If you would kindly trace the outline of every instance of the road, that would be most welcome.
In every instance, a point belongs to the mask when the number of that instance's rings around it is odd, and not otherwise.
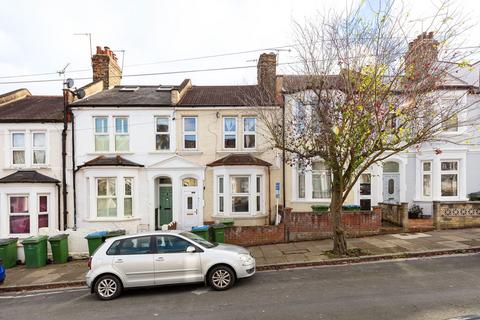
[[[289,270],[257,273],[253,278],[241,281],[231,290],[224,292],[213,292],[201,285],[177,286],[128,291],[117,300],[107,302],[98,301],[85,289],[0,295],[0,319],[40,319],[61,320],[118,319],[267,319],[446,319],[454,316],[480,313],[480,254],[425,259]]]

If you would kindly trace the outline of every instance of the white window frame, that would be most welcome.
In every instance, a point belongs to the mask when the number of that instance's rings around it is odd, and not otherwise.
[[[129,117],[127,116],[114,116],[113,119],[113,125],[114,127],[113,132],[114,138],[113,136],[114,149],[116,153],[127,152],[129,152],[130,148],[130,136],[129,138],[130,132],[130,124]],[[118,150],[117,147],[117,136],[127,136],[128,140],[128,145],[126,150]],[[117,129],[117,124],[116,120],[118,119],[127,120],[127,131],[125,132],[118,132]]]
[[[263,200],[263,176],[261,175],[256,175],[255,178],[255,211],[258,213],[263,212],[263,205],[264,207]]]
[[[154,124],[155,128],[154,127],[155,132],[154,149],[158,152],[169,152],[172,150],[172,146],[175,142],[172,138],[172,125],[169,116],[155,116]],[[164,135],[169,137],[169,148],[167,149],[157,149],[157,135]],[[167,132],[163,132],[157,131],[157,120],[160,119],[166,119],[167,121],[168,126],[168,130]]]
[[[447,199],[458,198],[460,194],[460,161],[458,160],[453,160],[441,159],[440,162],[439,174],[440,182],[440,194],[441,198]],[[442,188],[441,184],[442,179],[442,175],[451,175],[454,174],[457,176],[456,181],[457,181],[456,190],[456,195],[448,196],[443,195],[442,192]],[[443,162],[452,162],[456,163],[456,170],[442,170],[441,166]]]
[[[236,175],[230,175],[229,178],[230,193],[231,213],[232,215],[236,215],[249,214],[252,210],[252,204],[250,200],[251,196],[253,192],[251,184],[251,175],[243,175],[240,174]],[[248,191],[247,193],[243,193],[235,192],[232,190],[232,180],[236,178],[247,178],[248,180]],[[246,197],[248,200],[248,210],[246,211],[234,211],[233,207],[234,205],[233,198],[236,197]],[[254,203],[254,207],[256,210],[256,204]]]
[[[431,199],[433,195],[433,174],[432,176],[433,168],[433,161],[431,160],[425,160],[421,161],[421,173],[422,171],[421,178],[421,197],[427,199]],[[430,195],[425,195],[424,182],[424,177],[429,175],[430,179]],[[430,165],[430,170],[425,170],[423,166],[427,163],[431,164]]]
[[[186,150],[197,150],[198,148],[198,137],[197,133],[198,129],[198,117],[196,116],[186,116],[182,118],[182,126],[183,132],[182,136],[183,144],[183,149]],[[186,145],[186,138],[187,134],[189,136],[195,136],[195,148],[187,148]],[[195,130],[193,131],[187,131],[186,128],[185,121],[188,119],[194,119],[195,123]]]
[[[225,214],[226,201],[225,200],[225,176],[221,175],[217,177],[216,181],[217,185],[217,192],[218,196],[216,197],[217,199],[217,212],[220,216]],[[222,209],[220,203],[223,202],[223,207]],[[219,200],[222,199],[222,201]],[[221,179],[221,184],[220,182]]]
[[[320,200],[331,199],[331,189],[330,192],[330,196],[328,197],[314,197],[313,194],[314,190],[313,185],[313,177],[314,175],[318,175],[323,176],[323,175],[327,176],[328,174],[330,175],[330,179],[332,179],[331,172],[329,169],[314,170],[313,167],[313,162],[312,165],[311,171],[312,175],[311,192],[311,198],[314,200]],[[323,162],[323,163],[325,162],[321,160],[313,161],[315,162]]]
[[[43,166],[47,165],[48,161],[48,144],[47,135],[46,131],[31,131],[31,160],[32,166]],[[34,136],[37,134],[43,134],[45,138],[45,145],[42,147],[35,147],[34,142]],[[34,151],[44,151],[45,153],[45,162],[43,163],[34,163]]]
[[[302,170],[297,164],[292,171],[292,177],[293,181],[292,186],[292,191],[293,197],[292,202],[319,203],[330,203],[332,197],[326,198],[313,198],[313,169],[311,165],[304,169],[303,170],[304,179],[305,187],[305,197],[301,198],[299,196],[299,177],[301,174]],[[316,161],[324,161],[320,159],[321,160],[313,160]]]
[[[37,194],[37,225],[39,229],[39,220],[41,215],[46,215],[47,217],[48,224],[48,228],[50,228],[50,207],[51,209],[50,200],[50,195],[45,193],[41,193]],[[45,212],[41,212],[40,209],[40,197],[43,197],[44,195],[47,199],[47,211]]]
[[[118,179],[119,178],[110,176],[111,177],[96,177],[95,180],[95,209],[96,207],[95,215],[98,220],[104,219],[120,218],[119,211],[119,204],[118,183]],[[114,216],[99,216],[98,213],[98,200],[100,199],[115,199],[116,201],[116,215]],[[107,179],[107,188],[106,186],[107,195],[103,196],[102,194],[102,196],[98,194],[98,184],[100,179]],[[115,194],[114,196],[108,195],[108,189],[109,179],[113,179],[114,180],[115,190]]]
[[[230,150],[236,150],[238,147],[238,121],[236,116],[225,116],[222,123],[223,129],[222,127],[223,135],[223,139],[222,143],[223,149]],[[235,123],[235,131],[226,131],[225,128],[225,123],[227,119],[234,119]],[[235,147],[226,147],[226,136],[234,136],[235,138]]]
[[[252,150],[256,149],[257,145],[257,136],[256,132],[257,126],[257,118],[252,116],[247,116],[242,118],[243,140],[242,138],[242,141],[243,149],[248,150]],[[245,122],[246,119],[254,119],[254,122],[255,130],[253,131],[244,130],[246,129]],[[254,146],[250,148],[246,147],[245,144],[245,137],[247,136],[251,136],[253,135],[254,137]]]
[[[7,195],[8,221],[7,226],[9,235],[29,235],[33,233],[34,228],[32,227],[36,224],[33,224],[32,222],[34,218],[32,214],[32,210],[30,202],[30,194],[28,193],[13,193]],[[12,233],[10,227],[10,217],[15,216],[25,216],[25,215],[29,217],[29,232],[27,233]],[[11,208],[10,199],[13,197],[24,197],[28,200],[26,201],[27,205],[27,212],[23,213],[11,212]],[[38,228],[38,222],[37,225],[37,230]],[[37,218],[38,220],[38,215]]]
[[[134,181],[135,181],[134,177],[129,176],[125,176],[123,179],[123,202],[122,200],[123,206],[123,211],[122,215],[125,217],[131,217],[135,216],[134,211],[135,206],[134,201]],[[132,209],[131,215],[125,215],[125,200],[127,199],[131,199],[131,203]],[[130,187],[131,185],[130,195],[126,195],[126,181],[129,180],[131,181]],[[118,211],[118,203],[117,205],[117,209]],[[118,216],[118,212],[117,211],[117,216]]]
[[[25,131],[11,131],[10,134],[10,147],[11,145],[10,157],[12,166],[17,167],[23,167],[27,165],[27,151],[26,153],[27,146],[26,148],[27,140],[27,135]],[[13,138],[15,134],[22,134],[24,138],[23,142],[24,140],[23,147],[15,147],[14,144],[14,138]],[[24,155],[24,163],[14,163],[14,151],[23,151]]]
[[[109,121],[110,121],[109,116],[103,116],[99,115],[97,116],[93,116],[93,127],[94,139],[93,148],[96,153],[106,153],[110,152],[111,148],[110,146],[111,144]],[[96,145],[96,140],[97,136],[106,136],[108,139],[107,147],[108,146],[107,150],[97,150]],[[96,120],[98,119],[106,119],[106,132],[97,132]]]

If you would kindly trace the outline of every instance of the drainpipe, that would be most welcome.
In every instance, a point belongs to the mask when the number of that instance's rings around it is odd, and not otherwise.
[[[73,191],[73,211],[74,219],[73,230],[75,231],[77,228],[77,218],[76,197],[76,175],[77,171],[75,167],[75,145],[74,116],[73,111],[72,113],[70,109],[71,123],[72,147],[72,179]]]
[[[285,156],[286,158],[285,143],[285,96],[283,96],[282,117],[282,183],[283,187],[282,194],[282,200],[283,208],[285,208],[286,204],[286,169],[285,167],[286,163]]]
[[[57,182],[56,184],[57,190],[57,202],[58,220],[58,229],[61,230],[61,204],[60,199],[61,193],[60,186]]]
[[[268,215],[269,219],[268,224],[270,225],[272,220],[271,213],[272,215],[271,204],[271,175],[270,166],[267,166],[268,170],[268,199],[269,213]]]
[[[67,116],[68,100],[68,89],[64,88],[63,91],[64,112],[63,117],[62,143],[62,185],[63,215],[63,230],[67,230],[67,218],[68,214],[67,203],[67,186],[66,179],[67,175],[66,170],[66,154],[67,156],[66,147],[67,134],[68,122]]]

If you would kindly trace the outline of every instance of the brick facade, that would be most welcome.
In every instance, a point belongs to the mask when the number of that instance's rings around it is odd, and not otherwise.
[[[117,58],[115,54],[107,47],[102,48],[97,45],[96,53],[92,58],[93,82],[103,81],[103,89],[106,90],[121,83],[122,71],[117,62]]]

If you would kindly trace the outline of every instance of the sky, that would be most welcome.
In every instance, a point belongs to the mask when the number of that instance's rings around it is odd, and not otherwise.
[[[295,61],[295,52],[286,47],[294,42],[292,30],[294,20],[300,22],[326,12],[343,10],[355,0],[184,0],[174,1],[158,0],[128,1],[124,0],[66,1],[2,0],[2,9],[0,13],[0,94],[21,88],[27,88],[34,94],[61,95],[63,75],[51,74],[28,77],[9,77],[19,75],[56,72],[68,65],[65,76],[73,78],[91,78],[89,37],[77,33],[91,33],[93,51],[97,45],[108,46],[113,50],[117,50],[120,65],[124,49],[124,75],[145,73],[183,71],[214,68],[246,66],[255,66],[260,53],[279,48],[279,63]],[[136,77],[124,77],[121,84],[179,84],[184,78],[190,78],[195,85],[256,84],[256,68],[207,72],[187,72],[179,74]],[[429,17],[437,4],[438,0],[404,0],[412,20]],[[474,0],[452,1],[473,17],[480,17],[480,2]],[[465,44],[480,45],[480,24],[474,19],[472,28],[464,34]],[[254,52],[204,59],[166,63],[164,61],[254,50]],[[90,83],[90,79],[74,81],[77,87]],[[44,79],[59,80],[50,82],[30,83],[24,82]],[[367,17],[369,0],[361,1],[365,6],[363,10]],[[278,73],[289,73],[288,67],[279,67]],[[370,0],[370,5],[374,8],[379,0]],[[422,26],[418,21],[419,32]],[[23,82],[9,84],[4,82]]]

